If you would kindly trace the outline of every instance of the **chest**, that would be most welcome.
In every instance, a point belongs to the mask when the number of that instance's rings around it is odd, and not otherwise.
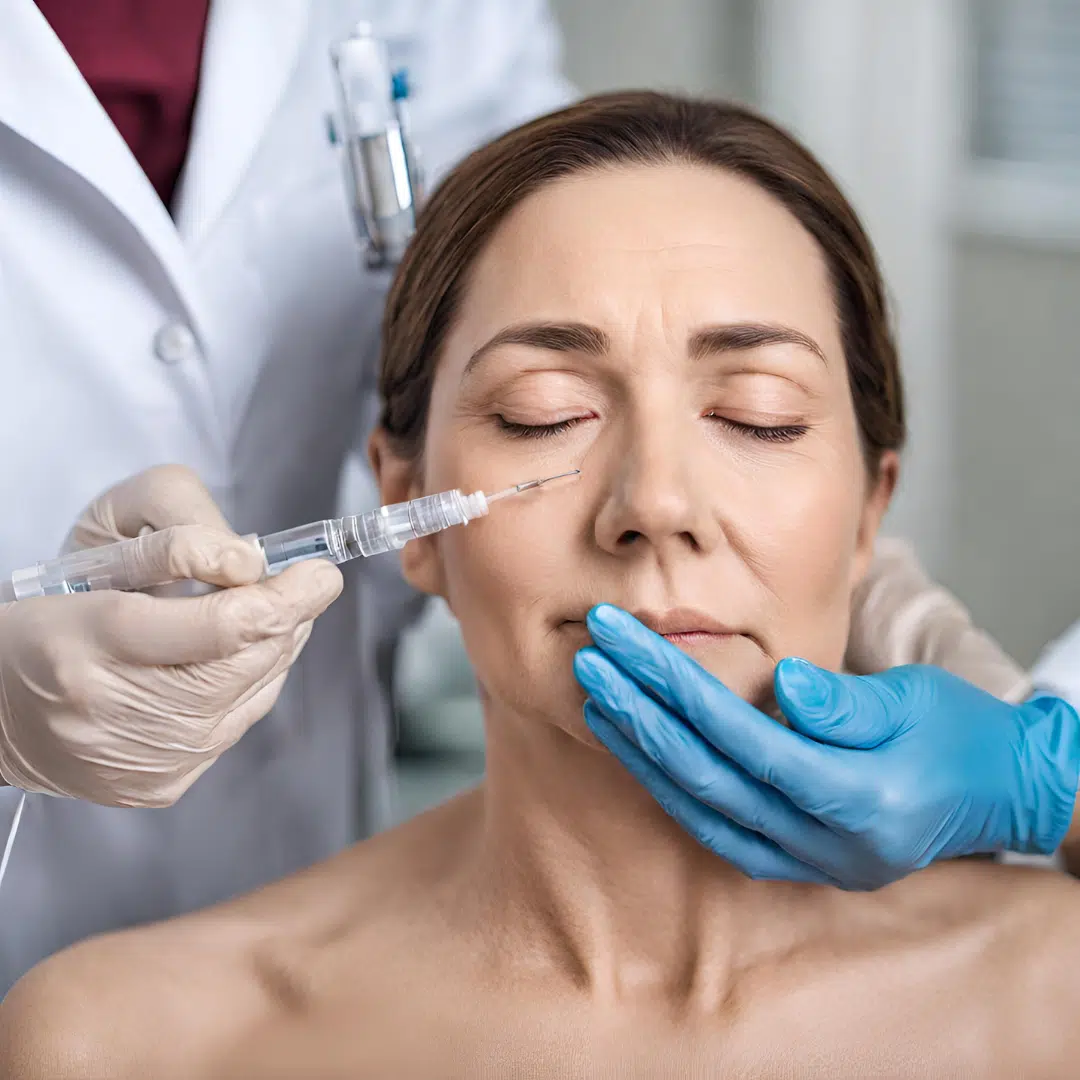
[[[825,995],[814,1001],[785,1001],[778,996],[771,1007],[739,1006],[713,1017],[665,1016],[662,1009],[599,1010],[586,1004],[513,993],[491,994],[467,986],[416,980],[411,1001],[397,996],[338,1011],[319,1011],[279,1024],[249,1044],[214,1077],[248,1075],[270,1080],[300,1075],[337,1080],[372,1078],[478,1078],[606,1080],[612,1077],[644,1080],[784,1077],[793,1080],[824,1080],[860,1076],[917,1080],[929,1076],[960,1075],[991,1080],[1017,1075],[1022,1062],[963,1011],[946,1024],[930,999],[917,1002],[863,994],[863,1006]]]

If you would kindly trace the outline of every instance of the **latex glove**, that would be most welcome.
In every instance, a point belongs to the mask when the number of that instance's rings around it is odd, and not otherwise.
[[[776,696],[790,729],[738,698],[690,657],[619,609],[603,604],[589,613],[588,626],[595,645],[577,653],[574,672],[589,696],[584,715],[591,730],[684,828],[708,847],[752,877],[822,882],[858,889],[879,887],[939,858],[1000,849],[1046,853],[1057,847],[1071,823],[1080,775],[1080,719],[1067,703],[1047,696],[1012,706],[935,667],[908,666],[876,676],[839,676],[797,659],[782,660],[775,673]]]
[[[37,598],[0,606],[0,778],[27,791],[70,796],[112,806],[163,806],[171,804],[229,747],[273,707],[289,668],[307,641],[313,621],[341,591],[341,573],[326,560],[302,564],[260,584],[262,556],[228,528],[209,494],[190,470],[163,466],[137,476],[102,496],[84,513],[72,533],[73,542],[102,543],[137,535],[147,526],[166,530],[145,537],[139,552],[172,576],[233,588],[199,597],[164,598],[132,593],[106,592]]]

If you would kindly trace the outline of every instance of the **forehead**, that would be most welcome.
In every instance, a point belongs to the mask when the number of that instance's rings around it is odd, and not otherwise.
[[[807,332],[830,353],[841,348],[824,257],[814,239],[782,204],[749,181],[724,171],[701,166],[667,165],[610,169],[556,181],[528,197],[502,223],[472,269],[453,337],[472,348],[517,319],[576,319],[619,333],[619,329],[671,331],[702,323],[747,320],[782,323]]]

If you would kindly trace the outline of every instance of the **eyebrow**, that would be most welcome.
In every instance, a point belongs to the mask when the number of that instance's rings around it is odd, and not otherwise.
[[[741,323],[711,326],[695,332],[689,341],[689,353],[692,358],[699,359],[709,355],[733,351],[740,351],[778,344],[792,344],[810,351],[828,367],[828,362],[823,350],[814,339],[801,331],[790,327],[772,324]]]
[[[610,348],[610,338],[603,330],[585,323],[523,322],[506,327],[473,352],[463,371],[462,380],[492,351],[503,345],[522,345],[552,352],[576,352],[602,357]],[[696,331],[690,338],[688,350],[692,359],[728,352],[749,350],[775,344],[792,344],[810,351],[827,365],[825,353],[813,338],[799,330],[782,325],[759,323],[739,323],[710,326]]]
[[[463,379],[494,349],[509,344],[524,345],[552,352],[579,352],[595,356],[602,356],[610,349],[610,340],[607,334],[595,327],[582,323],[526,322],[511,325],[500,331],[472,354],[464,369]]]

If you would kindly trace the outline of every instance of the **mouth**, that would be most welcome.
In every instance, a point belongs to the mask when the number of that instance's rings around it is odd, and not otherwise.
[[[673,644],[683,647],[708,644],[740,636],[740,632],[720,622],[711,616],[696,609],[679,607],[662,613],[639,609],[629,612],[641,623]],[[585,626],[584,618],[565,621],[571,625]]]
[[[630,613],[640,622],[654,632],[676,645],[700,643],[737,636],[737,632],[704,612],[689,608],[675,608],[663,613],[659,613],[646,610],[635,610]]]

